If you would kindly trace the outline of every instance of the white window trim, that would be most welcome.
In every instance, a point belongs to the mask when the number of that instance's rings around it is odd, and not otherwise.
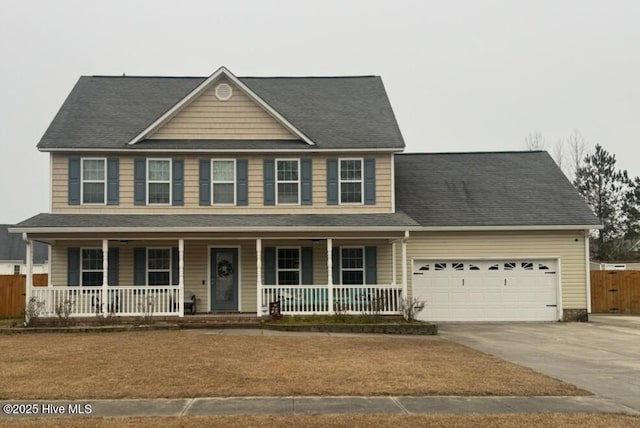
[[[147,205],[158,206],[168,206],[172,205],[172,196],[173,178],[173,174],[172,159],[168,158],[146,158],[146,199]],[[149,165],[150,161],[169,161],[169,178],[168,182],[169,186],[169,197],[167,203],[153,203],[149,202],[150,193],[149,189],[151,183],[167,183],[167,180],[150,180],[149,176],[150,174],[150,170]]]
[[[302,247],[297,247],[287,246],[285,247],[276,247],[275,262],[276,260],[276,277],[275,279],[276,285],[280,285],[279,282],[279,272],[283,271],[284,272],[298,272],[298,276],[299,280],[297,285],[302,285]],[[298,250],[298,269],[279,269],[279,250],[286,250],[293,249]],[[295,283],[290,285],[283,285],[286,286],[295,286]]]
[[[173,285],[172,282],[173,252],[171,247],[147,247],[146,250],[145,282],[148,287],[149,285],[149,273],[158,272],[167,272],[167,269],[149,269],[149,250],[169,250],[169,269],[168,267],[169,279],[168,284],[160,285],[152,285],[155,286],[168,286]]]
[[[299,158],[275,158],[275,201],[276,205],[301,205],[301,167]],[[279,203],[279,196],[278,185],[281,183],[297,183],[298,194],[297,195],[297,203]],[[297,170],[298,180],[278,180],[278,161],[295,161],[297,164]]]
[[[339,205],[364,205],[364,158],[338,158],[338,201]],[[360,161],[361,173],[361,180],[343,180],[341,174],[341,165],[342,161],[350,161],[353,160]],[[360,182],[361,188],[361,202],[342,202],[342,188],[341,184],[344,183],[355,183]]]
[[[363,280],[362,285],[366,285],[366,252],[364,246],[340,246],[339,256],[339,266],[340,276],[339,274],[340,285],[343,285],[343,271],[349,272],[352,271],[362,271],[362,276]],[[343,263],[342,250],[345,249],[360,249],[362,252],[362,269],[353,268],[343,269]]]
[[[80,258],[79,262],[80,272],[80,276],[79,280],[80,286],[84,286],[83,281],[83,273],[88,272],[103,272],[103,282],[104,280],[104,272],[102,268],[103,264],[101,263],[99,269],[83,269],[83,252],[86,250],[94,250],[100,252],[104,258],[104,254],[102,248],[94,247],[86,247],[84,248],[80,248]]]
[[[237,205],[237,160],[230,158],[215,158],[211,160],[211,205],[220,206],[233,206]],[[219,161],[229,161],[233,162],[233,181],[214,181],[214,163]],[[215,184],[229,184],[233,184],[233,203],[215,203],[214,200],[215,191],[214,190]]]
[[[17,264],[13,266],[14,270],[14,275],[20,275],[21,273],[21,265]]]
[[[87,158],[80,158],[80,177],[81,187],[80,191],[81,197],[81,205],[106,205],[107,199],[107,158],[101,158],[89,157]],[[104,180],[84,180],[84,160],[96,160],[104,162]],[[84,202],[84,186],[85,182],[88,183],[103,183],[103,202]]]

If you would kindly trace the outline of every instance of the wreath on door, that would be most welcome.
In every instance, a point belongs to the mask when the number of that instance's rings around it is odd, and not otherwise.
[[[227,260],[223,260],[217,263],[217,272],[219,277],[226,277],[230,276],[233,272],[233,267],[231,263]]]

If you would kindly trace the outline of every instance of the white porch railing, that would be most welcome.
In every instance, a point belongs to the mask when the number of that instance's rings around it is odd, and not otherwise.
[[[181,301],[179,297],[179,286],[109,286],[106,290],[102,287],[73,286],[75,287],[32,287],[32,297],[37,302],[42,302],[42,311],[39,316],[48,317],[57,316],[57,312],[67,307],[71,316],[92,316],[98,314],[103,314],[121,316],[164,316],[179,315]]]
[[[262,290],[262,308],[269,308],[269,303],[279,301],[281,313],[294,315],[311,314],[330,314],[334,313],[355,314],[370,314],[395,315],[401,312],[402,288],[389,285],[339,285],[333,286],[333,301],[331,305],[328,299],[329,292],[329,285],[317,286],[283,286],[263,285]]]

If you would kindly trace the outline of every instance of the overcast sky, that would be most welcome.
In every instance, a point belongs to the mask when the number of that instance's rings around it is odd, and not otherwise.
[[[208,76],[223,64],[237,76],[381,75],[410,153],[417,152],[523,150],[525,135],[539,130],[550,150],[577,128],[593,146],[598,143],[617,157],[619,166],[634,176],[640,174],[640,1],[399,1],[188,1],[65,1],[0,0],[0,223],[15,223],[49,209],[48,156],[34,148],[80,75],[157,75]]]

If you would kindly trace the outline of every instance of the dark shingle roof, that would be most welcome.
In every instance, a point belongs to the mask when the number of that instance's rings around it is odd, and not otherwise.
[[[375,148],[400,149],[404,147],[404,142],[380,77],[374,76],[344,77],[266,78],[248,77],[239,79],[297,128],[311,139],[319,149],[362,149]],[[71,148],[104,149],[133,149],[127,143],[206,79],[201,77],[111,77],[88,76],[80,78],[37,146],[42,150]],[[306,143],[298,142],[297,148],[306,149],[311,148]],[[145,143],[145,148],[151,148],[153,143]],[[289,148],[290,142],[286,142],[282,148]],[[168,148],[185,146],[176,144]],[[170,142],[163,142],[163,149]]]
[[[334,228],[341,229],[348,228],[352,229],[376,227],[382,230],[417,226],[416,222],[403,213],[387,214],[267,214],[263,215],[247,214],[242,215],[214,214],[130,214],[115,214],[111,215],[91,214],[39,214],[16,225],[17,229],[27,229],[36,228],[40,229],[69,228],[95,229],[102,232],[108,232],[108,228],[123,229],[152,228],[153,230],[172,229],[186,230],[191,229],[204,230],[208,229],[223,230],[243,230],[252,231],[258,229],[282,230],[287,228],[330,229]]]
[[[514,152],[488,153],[400,154],[395,156],[396,206],[423,226],[521,226],[600,225],[598,220],[549,155],[545,152]]]
[[[0,260],[7,261],[20,261],[24,262],[26,253],[25,251],[26,247],[25,243],[20,233],[9,233],[7,229],[13,225],[0,225]],[[42,243],[36,242],[33,247],[33,262],[36,264],[44,264],[48,258],[48,246]]]

